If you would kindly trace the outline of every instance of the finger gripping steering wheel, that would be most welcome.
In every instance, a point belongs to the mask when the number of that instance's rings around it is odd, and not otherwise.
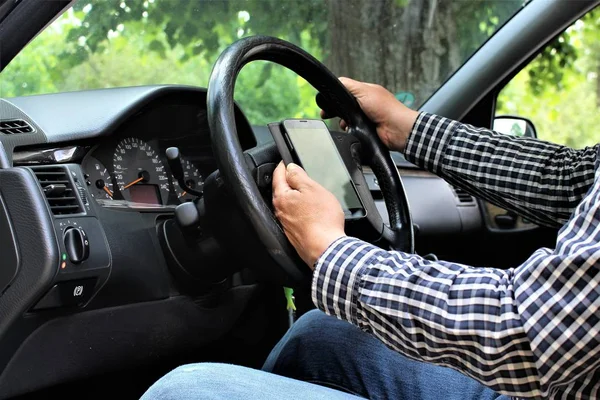
[[[272,258],[293,280],[300,281],[305,279],[307,270],[292,247],[267,203],[263,198],[247,165],[238,137],[234,111],[234,87],[239,72],[247,63],[258,60],[270,61],[292,70],[311,84],[321,95],[334,112],[348,123],[347,133],[357,138],[361,146],[361,160],[373,170],[382,192],[389,216],[389,226],[383,223],[380,215],[366,215],[380,233],[380,237],[375,241],[379,246],[408,252],[414,252],[413,228],[406,195],[396,166],[388,150],[377,135],[375,127],[363,113],[358,103],[333,73],[315,58],[300,48],[290,43],[273,37],[254,36],[239,40],[224,50],[214,65],[209,82],[207,102],[209,124],[213,150],[217,165],[227,188],[236,199],[238,205]],[[364,201],[374,202],[371,196]]]

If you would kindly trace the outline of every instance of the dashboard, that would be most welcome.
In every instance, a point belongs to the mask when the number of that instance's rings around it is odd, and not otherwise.
[[[34,129],[31,134],[2,136],[0,143],[6,150],[6,160],[0,159],[0,167],[75,163],[80,165],[86,189],[85,193],[104,209],[167,212],[173,212],[178,205],[192,201],[195,197],[176,181],[166,155],[167,148],[177,147],[181,155],[180,161],[186,186],[197,192],[203,192],[205,179],[218,169],[212,153],[209,127],[207,121],[206,92],[203,88],[173,85],[106,89],[4,99],[0,99],[0,111],[3,116],[26,121]],[[393,154],[404,180],[414,220],[422,237],[474,232],[485,226],[491,230],[506,231],[534,229],[534,225],[483,202],[479,202],[433,175],[417,169],[397,154]],[[272,143],[272,137],[265,126],[251,126],[240,108],[236,106],[236,121],[242,148],[247,149]],[[366,168],[365,175],[382,217],[387,220],[387,212],[373,174]]]
[[[181,203],[190,202],[196,197],[178,184],[166,155],[166,149],[173,147],[178,148],[186,187],[202,193],[205,178],[217,169],[212,152],[205,102],[201,91],[200,96],[184,91],[175,96],[166,96],[137,112],[114,130],[111,135],[79,140],[75,143],[57,147],[16,150],[13,155],[13,164],[22,166],[74,162],[81,164],[88,195],[103,207],[142,210],[171,210]],[[244,149],[252,147],[256,144],[249,125],[239,109],[238,117],[242,131],[241,140]]]
[[[141,211],[172,212],[180,204],[191,201],[196,197],[178,185],[166,156],[166,150],[171,147],[179,148],[186,186],[202,193],[205,179],[218,168],[212,153],[206,106],[206,90],[194,87],[167,85],[109,89],[24,97],[5,100],[0,98],[0,110],[11,117],[25,120],[33,127],[33,134],[4,136],[1,142],[9,159],[3,164],[21,166],[74,163],[81,165],[87,195],[103,208]],[[401,158],[396,160],[405,183],[414,219],[422,236],[440,235],[477,231],[484,224],[491,229],[500,229],[495,220],[505,212],[481,204],[433,175],[417,169]],[[247,149],[273,141],[267,127],[250,125],[240,108],[236,108],[236,119],[242,148]],[[372,173],[367,169],[364,173],[383,218],[387,219],[387,212]],[[517,220],[509,229],[527,230],[535,226]]]
[[[0,399],[104,370],[122,368],[123,363],[156,352],[180,354],[191,336],[198,347],[226,334],[246,308],[258,289],[245,281],[223,285],[223,302],[212,305],[209,313],[186,296],[206,290],[201,283],[210,284],[210,271],[228,271],[227,266],[213,262],[208,255],[222,251],[209,236],[198,236],[193,248],[182,248],[177,254],[183,257],[194,254],[201,258],[189,260],[188,264],[199,268],[205,282],[175,278],[177,262],[160,232],[167,222],[172,222],[176,206],[189,203],[193,197],[177,185],[166,156],[166,149],[178,147],[185,186],[202,193],[205,180],[216,171],[207,119],[206,89],[182,86],[145,86],[0,99],[0,248],[3,254],[0,275]],[[249,150],[257,143],[250,125],[241,110],[235,105],[236,124],[241,147]],[[113,363],[105,357],[90,356],[91,351],[120,354]],[[173,322],[172,315],[189,315],[185,323]],[[64,344],[65,332],[79,332],[83,330],[88,334],[68,336],[68,345]],[[143,340],[137,339],[135,332],[155,332]],[[248,265],[230,256],[233,268]],[[158,345],[159,338],[171,338],[170,342]],[[171,242],[185,246],[175,235]],[[51,361],[52,367],[41,367]]]

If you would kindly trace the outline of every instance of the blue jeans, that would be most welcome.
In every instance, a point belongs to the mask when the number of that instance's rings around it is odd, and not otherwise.
[[[431,400],[471,400],[506,399],[472,379],[454,370],[411,360],[389,349],[379,340],[348,323],[328,316],[319,311],[313,310],[298,320],[271,352],[261,371],[225,364],[194,364],[177,368],[155,383],[143,396],[143,400],[164,399],[326,399],[355,399],[359,397],[374,399]]]

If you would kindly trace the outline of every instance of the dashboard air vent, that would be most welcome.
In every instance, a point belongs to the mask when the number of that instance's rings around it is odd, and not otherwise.
[[[462,204],[474,204],[475,200],[473,196],[472,196],[462,189],[456,187],[452,187],[454,191],[459,203]]]
[[[51,210],[54,215],[61,215],[76,214],[82,212],[81,206],[68,175],[68,171],[63,167],[55,166],[57,167],[48,167],[34,168],[33,170],[41,186],[49,204]]]
[[[9,135],[13,134],[30,133],[34,132],[33,128],[30,124],[23,120],[19,119],[15,120],[0,121],[0,133]]]

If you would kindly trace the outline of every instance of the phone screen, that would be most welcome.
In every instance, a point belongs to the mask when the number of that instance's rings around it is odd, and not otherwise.
[[[292,151],[296,153],[298,159],[309,176],[335,195],[346,213],[356,215],[357,211],[360,211],[359,215],[364,215],[364,209],[352,182],[348,171],[340,155],[326,126],[322,121],[314,120],[285,120],[284,126],[292,146]]]

